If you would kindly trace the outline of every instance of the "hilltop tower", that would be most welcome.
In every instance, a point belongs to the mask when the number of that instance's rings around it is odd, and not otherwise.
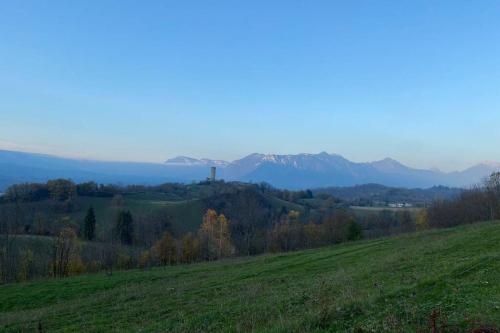
[[[211,182],[215,181],[216,177],[216,167],[211,167],[210,178],[209,176],[209,181],[213,181]]]

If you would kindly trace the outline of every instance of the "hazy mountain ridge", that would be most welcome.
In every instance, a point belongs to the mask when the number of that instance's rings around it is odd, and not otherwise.
[[[324,152],[317,154],[309,154],[305,153],[294,155],[260,154],[255,153],[240,159],[220,165],[198,163],[198,164],[218,166],[218,175],[223,178],[232,180],[255,181],[253,182],[266,181],[278,187],[295,189],[311,187],[340,186],[350,186],[371,183],[376,183],[388,186],[425,188],[440,185],[459,187],[466,187],[476,183],[494,171],[500,170],[500,164],[495,162],[481,163],[465,170],[446,173],[436,169],[418,169],[409,167],[391,158],[386,158],[378,161],[359,163],[350,161],[339,155]]]
[[[258,182],[265,181],[277,187],[293,189],[314,188],[333,186],[349,186],[372,183],[398,187],[425,188],[440,185],[458,187],[469,186],[478,182],[493,171],[500,170],[500,164],[495,162],[481,163],[465,170],[446,173],[436,170],[417,169],[406,166],[395,160],[388,158],[378,161],[359,163],[350,161],[339,155],[326,153],[289,155],[269,154],[252,154],[232,162],[208,159],[197,159],[185,156],[181,156],[170,159],[163,163],[111,162],[65,158],[48,155],[0,150],[0,189],[17,182],[40,181],[58,177],[70,178],[76,181],[85,181],[92,180],[105,183],[121,183],[156,184],[164,182],[187,182],[203,180],[207,177],[211,166],[217,166],[217,177],[222,179]]]

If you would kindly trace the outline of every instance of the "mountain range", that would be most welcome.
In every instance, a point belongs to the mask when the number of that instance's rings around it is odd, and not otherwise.
[[[78,182],[91,180],[102,183],[135,184],[157,184],[165,182],[189,182],[202,180],[207,177],[211,166],[217,167],[217,175],[219,179],[253,182],[266,182],[280,188],[296,189],[315,188],[331,186],[349,186],[372,183],[388,186],[414,188],[424,188],[440,185],[458,187],[469,186],[476,183],[493,172],[500,170],[500,163],[481,163],[465,170],[447,173],[436,170],[417,169],[406,166],[395,160],[390,158],[372,162],[358,163],[350,161],[339,155],[323,152],[316,154],[279,155],[275,154],[253,154],[231,162],[219,160],[203,159],[181,156],[170,159],[163,163],[112,162],[66,158],[49,155],[12,151],[0,150],[0,191],[13,183],[44,181],[55,178],[69,178]]]

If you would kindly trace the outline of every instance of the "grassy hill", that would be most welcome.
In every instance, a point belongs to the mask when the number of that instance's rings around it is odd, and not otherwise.
[[[118,331],[175,332],[237,331],[296,332],[311,331],[354,332],[428,332],[430,315],[434,309],[440,311],[438,323],[446,322],[449,330],[461,331],[485,324],[500,324],[500,222],[490,222],[378,240],[357,242],[325,248],[278,255],[270,255],[164,268],[118,272],[110,276],[100,274],[0,286],[0,331],[32,331],[41,326],[44,331],[87,332]]]

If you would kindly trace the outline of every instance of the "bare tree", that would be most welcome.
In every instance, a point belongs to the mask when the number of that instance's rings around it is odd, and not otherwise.
[[[500,214],[500,172],[493,172],[489,177],[485,179],[484,184],[485,189],[488,197],[489,206],[490,210],[490,219],[493,220],[497,218]]]
[[[76,240],[76,234],[73,229],[69,228],[63,228],[60,232],[54,241],[53,248],[53,277],[64,277],[69,275],[70,271],[70,266],[71,262],[76,254],[77,247]]]
[[[22,217],[22,212],[19,199],[16,195],[13,199],[13,204],[12,209],[2,209],[0,217],[0,278],[3,283],[9,282],[15,280],[17,273],[17,258],[18,254],[17,237],[19,230]]]

